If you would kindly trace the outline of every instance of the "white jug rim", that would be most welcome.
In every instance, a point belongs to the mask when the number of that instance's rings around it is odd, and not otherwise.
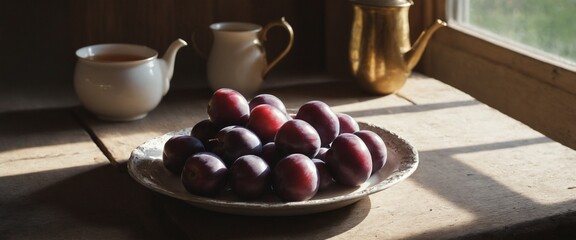
[[[210,25],[210,29],[215,30],[213,31],[234,32],[257,32],[261,30],[262,26],[256,24],[245,22],[221,22],[217,23],[214,23]]]

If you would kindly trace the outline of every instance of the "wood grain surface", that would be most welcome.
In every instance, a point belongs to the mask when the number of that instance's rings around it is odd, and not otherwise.
[[[573,213],[576,179],[572,173],[576,163],[576,152],[546,137],[523,124],[479,102],[470,96],[436,80],[415,74],[397,94],[382,96],[368,95],[350,82],[333,82],[268,89],[264,92],[276,94],[293,110],[309,100],[323,100],[336,111],[348,113],[359,121],[377,125],[396,133],[409,141],[418,149],[421,162],[415,173],[407,180],[351,206],[325,213],[291,217],[248,217],[215,213],[199,209],[175,200],[167,200],[163,206],[169,217],[188,237],[200,239],[223,238],[276,239],[280,238],[335,239],[444,239],[474,236],[508,237],[525,233],[528,225],[536,229],[544,225],[557,227],[570,221],[570,217],[551,225],[552,218]],[[118,162],[127,160],[130,150],[148,139],[170,131],[190,126],[206,117],[205,108],[209,93],[175,93],[147,118],[133,123],[110,124],[85,121]],[[222,231],[222,224],[239,226]]]

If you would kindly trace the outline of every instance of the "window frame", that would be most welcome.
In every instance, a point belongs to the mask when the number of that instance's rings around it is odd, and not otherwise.
[[[530,51],[509,42],[503,41],[464,25],[458,24],[448,18],[454,15],[448,12],[463,6],[454,4],[452,0],[435,1],[428,3],[424,0],[422,4],[423,8],[432,8],[428,5],[433,3],[434,14],[427,14],[427,18],[422,22],[430,22],[437,18],[448,20],[448,27],[438,31],[431,40],[421,63],[420,70],[425,74],[445,82],[471,95],[481,101],[528,125],[555,140],[576,150],[576,92],[576,67]]]

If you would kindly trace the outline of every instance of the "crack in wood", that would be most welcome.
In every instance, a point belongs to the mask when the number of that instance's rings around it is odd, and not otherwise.
[[[102,141],[91,128],[80,119],[79,118],[76,114],[73,114],[73,115],[75,119],[79,124],[86,132],[89,136],[93,142],[99,149],[112,165],[117,166],[121,165],[120,164],[119,162],[115,160],[112,154]]]

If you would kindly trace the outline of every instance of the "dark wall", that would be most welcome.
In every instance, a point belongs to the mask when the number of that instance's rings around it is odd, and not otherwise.
[[[196,32],[196,40],[200,49],[208,53],[210,47],[211,37],[208,28],[210,23],[222,21],[246,21],[264,25],[269,22],[284,17],[292,26],[295,32],[295,40],[293,50],[273,71],[277,74],[321,71],[324,67],[324,0],[183,0],[56,0],[52,1],[34,0],[8,0],[0,3],[0,45],[3,49],[0,65],[1,82],[11,84],[16,80],[18,85],[63,85],[66,91],[71,89],[73,69],[76,60],[74,53],[76,49],[91,44],[111,42],[120,42],[146,45],[155,49],[162,54],[170,43],[180,37],[189,43],[188,47],[181,49],[178,54],[173,85],[203,84],[205,80],[205,60],[190,46],[192,33]],[[270,32],[267,47],[269,56],[274,56],[285,46],[287,35],[282,30],[276,29]]]
[[[348,0],[149,0],[8,0],[0,2],[0,45],[2,49],[0,60],[0,101],[8,101],[5,95],[10,95],[14,99],[27,99],[40,93],[50,97],[48,90],[74,97],[72,79],[75,60],[74,50],[95,43],[120,42],[147,45],[162,54],[168,45],[177,38],[182,38],[190,44],[178,52],[172,85],[176,87],[202,86],[206,84],[205,71],[205,59],[192,48],[192,33],[196,33],[196,41],[202,51],[209,52],[211,37],[208,27],[211,23],[223,21],[247,21],[262,25],[284,17],[293,27],[295,34],[294,48],[272,71],[269,75],[299,75],[305,73],[327,72],[340,75],[349,73],[347,61],[347,51],[351,18],[351,6]],[[277,29],[270,31],[267,47],[269,57],[274,56],[285,46],[287,35],[282,30]],[[417,36],[421,28],[426,1],[419,0],[410,10],[410,21],[413,26],[412,37]],[[0,102],[0,109],[7,105]]]
[[[0,71],[1,81],[4,86],[8,86],[25,82],[29,83],[38,82],[64,83],[70,80],[70,74],[74,60],[71,45],[70,18],[69,3],[65,1],[54,1],[25,0],[21,1],[5,1],[1,3],[0,12],[0,45],[2,49],[2,57],[0,57]]]

